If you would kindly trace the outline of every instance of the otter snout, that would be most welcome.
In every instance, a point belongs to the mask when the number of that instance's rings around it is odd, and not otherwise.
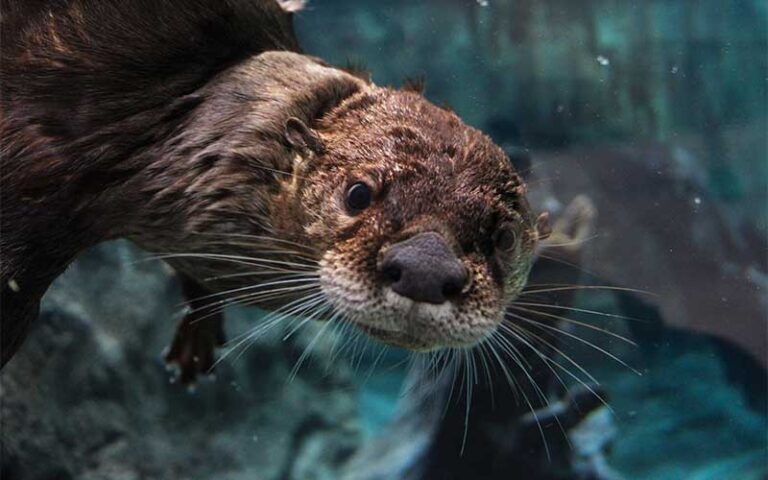
[[[466,269],[440,234],[433,232],[425,232],[388,247],[378,266],[379,272],[394,292],[413,301],[434,304],[441,304],[459,297],[468,281],[468,274]]]

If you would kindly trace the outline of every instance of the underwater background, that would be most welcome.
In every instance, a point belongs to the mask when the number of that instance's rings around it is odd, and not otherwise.
[[[501,371],[474,372],[462,370],[425,382],[432,373],[420,357],[409,366],[409,353],[370,344],[347,344],[332,334],[319,337],[311,325],[284,341],[285,331],[271,332],[239,357],[218,364],[215,377],[190,392],[174,383],[160,356],[171,337],[182,299],[170,270],[123,240],[86,251],[45,297],[41,317],[20,353],[2,370],[2,479],[43,480],[94,479],[524,479],[761,480],[768,478],[768,411],[766,377],[768,330],[768,3],[755,0],[438,0],[406,1],[316,0],[296,16],[297,35],[306,51],[335,64],[365,64],[377,84],[401,86],[407,78],[424,78],[428,99],[448,106],[503,146],[527,178],[535,209],[551,211],[554,220],[576,216],[584,221],[583,242],[540,260],[534,273],[562,285],[586,285],[571,298],[542,298],[569,306],[545,311],[566,318],[552,335],[558,356],[550,363],[520,344],[528,374],[516,369],[513,383]],[[232,308],[227,314],[230,338],[259,322],[260,310]],[[309,345],[313,356],[294,369]]]

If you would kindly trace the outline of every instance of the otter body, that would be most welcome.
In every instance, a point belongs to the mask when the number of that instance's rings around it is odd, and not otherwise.
[[[417,92],[379,87],[359,76],[300,53],[288,12],[275,1],[231,0],[156,1],[74,0],[59,2],[3,1],[2,107],[0,121],[2,148],[0,240],[2,292],[2,364],[8,361],[21,344],[46,289],[81,250],[103,241],[124,236],[164,258],[178,271],[192,310],[182,323],[167,358],[180,364],[185,380],[211,368],[213,346],[223,342],[220,311],[206,310],[205,297],[242,299],[280,310],[310,292],[322,303],[324,318],[348,320],[380,340],[420,350],[471,345],[488,337],[500,321],[505,303],[521,292],[536,244],[545,231],[526,204],[524,186],[503,152],[483,134],[463,124],[455,114],[430,104]]]

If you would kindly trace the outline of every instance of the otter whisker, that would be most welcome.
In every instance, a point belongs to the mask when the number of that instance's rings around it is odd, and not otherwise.
[[[520,366],[526,376],[528,376],[529,381],[537,392],[543,404],[546,403],[548,404],[548,400],[538,386],[538,383],[534,381],[529,372],[533,371],[533,367],[517,346],[513,343],[512,339],[507,338],[499,333],[496,339],[499,346],[510,356],[518,359],[516,363]],[[518,336],[512,331],[504,328],[505,324],[500,324],[501,331],[502,331],[510,335],[513,339],[520,340]],[[525,368],[523,367],[523,363],[525,364]]]
[[[544,243],[541,245],[545,248],[556,248],[572,246],[578,245],[582,245],[587,242],[595,239],[600,237],[600,234],[595,234],[581,239],[580,239],[569,242],[559,243],[560,244],[548,243]]]
[[[520,366],[521,370],[533,388],[535,393],[539,400],[541,405],[546,407],[550,405],[550,400],[529,372],[533,370],[530,364],[520,350],[513,344],[511,340],[496,332],[496,341],[509,356],[514,359],[516,364]],[[558,416],[555,414],[555,419],[564,436],[567,436]],[[502,331],[506,331],[514,338],[520,338],[512,332],[504,329],[502,324]],[[522,365],[523,361],[528,367],[527,369]],[[525,392],[521,390],[521,393],[525,394]],[[531,402],[526,398],[529,404]],[[546,443],[546,439],[543,441]]]
[[[592,310],[561,305],[514,301],[511,305],[520,305],[536,307],[542,307],[565,310],[582,313],[591,314],[618,319],[631,321],[646,322],[646,320],[638,318],[631,317]]]
[[[502,329],[510,329],[506,331],[525,344],[524,337],[540,343],[553,351],[565,359],[589,380],[599,386],[600,382],[591,374],[570,356],[550,342],[538,335],[522,327],[511,322],[508,322],[501,325]]]
[[[269,167],[259,164],[253,164],[253,166],[262,170],[269,171],[275,173],[277,173],[291,177],[299,178],[300,179],[307,180],[308,178],[297,174],[293,172],[284,171],[279,169]]]
[[[289,296],[294,293],[310,289],[319,288],[319,284],[315,282],[303,285],[275,288],[258,292],[252,292],[240,295],[233,296],[212,302],[197,308],[190,310],[190,313],[199,312],[216,308],[218,307],[225,308],[230,305],[238,304],[247,305],[242,300],[248,300],[248,304],[252,304],[285,296]]]
[[[569,388],[562,378],[553,368],[548,362],[555,362],[550,356],[544,353],[530,342],[526,339],[536,340],[543,342],[545,346],[549,346],[554,352],[561,352],[550,343],[536,335],[513,323],[504,323],[500,325],[500,328],[524,346],[528,347],[545,365],[553,374],[567,393]],[[572,362],[579,368],[581,367],[574,361]],[[564,355],[570,360],[563,352],[561,355]],[[585,373],[587,371],[582,369]]]
[[[459,365],[459,357],[456,353],[454,349],[447,349],[447,364],[446,369],[450,368],[452,372],[452,377],[450,381],[450,385],[451,385],[445,406],[442,414],[442,418],[445,418],[449,409],[450,404],[453,397],[458,377]]]
[[[208,283],[217,280],[222,280],[230,278],[253,277],[274,277],[278,276],[291,277],[298,277],[304,275],[317,275],[303,270],[294,270],[279,268],[278,269],[258,270],[252,270],[245,272],[230,273],[223,275],[218,275],[210,277],[206,277],[201,280],[205,283]]]
[[[447,358],[449,355],[448,351],[444,350],[440,350],[437,352],[428,352],[429,369],[431,370],[433,378],[433,382],[436,384],[439,378],[444,372],[446,368]]]
[[[384,370],[387,371],[395,371],[397,370],[404,365],[406,365],[410,362],[411,358],[410,357],[416,354],[414,353],[416,352],[409,352],[409,355],[401,360],[393,364],[389,367]],[[359,332],[358,335],[362,335]],[[389,349],[389,345],[385,345],[388,347]],[[430,353],[435,353],[433,352],[427,352]]]
[[[204,282],[210,282],[216,280],[236,278],[247,277],[274,276],[286,273],[285,277],[313,276],[317,273],[309,273],[305,271],[278,269],[280,270],[256,271],[252,271],[229,274],[210,277],[203,279]]]
[[[528,347],[544,364],[552,373],[567,393],[569,389],[566,383],[558,373],[548,362],[553,360],[549,356],[542,352],[530,342],[526,340],[527,331],[513,324],[501,324],[500,326],[502,330],[524,346]]]
[[[606,407],[613,416],[616,416],[615,411],[605,398],[593,389],[593,387],[587,383],[577,375],[550,357],[543,355],[542,360],[548,364],[549,368],[556,367],[578,383],[588,391]],[[539,336],[519,326],[514,326],[519,330],[519,334],[531,339],[531,341],[536,341],[541,343],[548,347],[553,349],[561,356],[565,358],[585,375],[591,381],[597,386],[601,385],[598,381],[570,357],[554,347],[548,342]],[[519,337],[522,343],[523,341],[531,350],[538,351],[532,344]]]
[[[282,291],[272,292],[262,292],[258,295],[253,293],[218,301],[208,305],[199,308],[193,311],[208,309],[208,313],[200,318],[196,318],[192,323],[196,323],[222,312],[228,307],[232,305],[251,306],[271,300],[292,296],[298,292],[303,292],[307,290],[319,289],[318,284],[285,289],[279,289]]]
[[[254,162],[250,162],[249,165],[253,167],[258,169],[280,174],[288,176],[294,176],[297,178],[303,178],[293,172],[290,172],[270,167]]]
[[[363,361],[366,357],[371,346],[371,342],[364,341],[360,343],[360,348],[356,351],[357,357],[355,362],[354,371],[356,375],[359,374],[361,366]]]
[[[371,342],[363,334],[358,337],[362,340],[355,342],[352,346],[352,351],[351,356],[350,363],[353,367],[353,371],[357,374],[359,373],[362,362],[371,346]]]
[[[465,364],[464,367],[464,382],[466,386],[465,413],[464,420],[464,430],[462,438],[462,444],[460,450],[460,455],[463,455],[466,445],[466,441],[468,434],[470,410],[471,408],[471,401],[473,388],[472,387],[470,362],[467,350],[463,350],[463,354]]]
[[[451,387],[447,398],[448,402],[446,404],[443,414],[443,418],[447,412],[450,400],[452,399],[457,378],[458,364],[458,357],[452,349],[445,349],[440,357],[441,364],[436,365],[442,368],[438,371],[440,375],[450,375],[450,383]]]
[[[280,340],[284,342],[288,340],[299,330],[305,325],[312,320],[309,318],[303,318],[296,321],[293,320],[285,327],[290,329]],[[323,300],[317,300],[318,304]]]
[[[362,359],[370,341],[353,322],[345,318],[341,317],[337,322],[344,323],[346,328],[342,331],[341,335],[343,339],[342,344],[338,353],[339,356],[343,355],[350,359],[350,365],[354,365],[355,359],[359,360],[355,371],[358,371],[361,365]],[[357,357],[358,348],[359,346],[360,356]],[[400,365],[402,362],[398,362]]]
[[[317,285],[309,285],[307,286],[297,287],[283,291],[271,293],[272,292],[263,292],[259,294],[249,294],[249,296],[232,303],[235,305],[246,306],[257,306],[272,301],[294,297],[297,292],[303,294],[307,291],[313,291],[321,288]]]
[[[322,292],[318,292],[295,300],[276,310],[263,318],[260,324],[238,336],[226,344],[231,345],[237,342],[235,349],[244,342],[251,340],[255,340],[267,331],[291,316],[302,312],[318,303],[318,299],[322,300]]]
[[[288,262],[274,259],[214,253],[188,252],[186,253],[161,253],[147,258],[144,260],[162,260],[178,258],[198,258],[210,260],[228,261],[228,262],[265,268],[280,268],[275,265],[293,267],[301,269],[305,271],[316,268],[316,265],[312,265],[293,262]]]
[[[369,381],[373,373],[383,357],[384,353],[386,353],[389,348],[387,345],[379,343],[375,344],[376,348],[379,348],[379,353],[374,359],[374,361],[369,368],[366,374],[362,383],[364,386]]]
[[[519,358],[520,368],[532,371],[533,367],[530,363],[514,344],[508,339],[502,335],[498,334],[494,339],[497,347],[501,348],[502,352],[507,354],[509,356]],[[505,325],[502,323],[498,327],[503,330]]]
[[[238,288],[221,291],[186,300],[186,302],[191,303],[202,301],[207,299],[230,295],[234,293],[277,285],[300,283],[308,283],[312,281],[317,282],[319,275],[313,274],[300,274],[298,275],[288,275],[281,277],[277,280],[247,286]]]
[[[298,322],[296,326],[291,328],[282,338],[282,341],[286,341],[298,331],[302,327],[314,319],[318,315],[324,312],[326,310],[318,309],[312,315],[302,319]],[[325,299],[321,297],[311,307],[324,303]],[[327,307],[327,303],[325,306]]]
[[[530,349],[552,373],[558,381],[562,385],[566,392],[569,392],[568,387],[561,377],[552,367],[548,362],[553,360],[549,356],[544,354],[537,348],[532,345],[515,332],[513,328],[507,328],[505,331],[515,339]],[[536,381],[528,371],[523,371],[533,387],[540,400],[543,407],[550,407],[551,403],[549,398],[544,392]],[[573,445],[568,437],[568,433],[565,429],[559,415],[554,412],[554,418],[560,431],[563,435],[563,438],[572,451]],[[514,350],[522,357],[522,353],[517,349]],[[504,338],[505,341],[511,343],[511,340]],[[509,325],[501,325],[505,327],[509,327]]]
[[[437,352],[430,351],[423,355],[413,354],[414,361],[415,360],[426,362],[426,367],[429,372],[433,375],[433,378],[436,378],[438,373],[439,363],[438,363],[444,354],[444,350],[441,350]]]
[[[208,309],[214,306],[223,305],[236,304],[238,300],[265,296],[269,296],[276,293],[285,292],[289,293],[294,290],[302,290],[307,287],[319,284],[317,280],[312,278],[298,278],[294,279],[287,279],[247,286],[233,289],[222,292],[218,292],[202,296],[190,301],[195,303],[204,300],[220,298],[189,311],[196,312],[202,310]],[[249,292],[239,295],[232,295],[238,292],[242,292],[248,291]],[[290,283],[291,286],[285,287],[279,287]],[[267,287],[278,287],[280,288],[265,288]]]
[[[575,340],[594,349],[610,358],[639,376],[642,376],[642,373],[629,365],[618,357],[599,346],[591,342],[569,332],[523,316],[510,312],[507,313],[513,317],[531,325],[535,328],[553,331],[566,336]]]
[[[331,339],[331,344],[329,354],[330,358],[325,364],[324,373],[327,375],[330,371],[331,365],[333,364],[336,354],[336,347],[338,343],[340,336],[340,331],[343,331],[346,325],[342,322],[335,321],[330,330],[328,334]]]
[[[177,253],[175,254],[168,254],[152,255],[131,263],[135,264],[153,261],[170,259],[175,258],[200,258],[219,261],[226,263],[231,263],[241,265],[253,266],[277,272],[292,271],[296,270],[287,270],[282,267],[277,267],[273,265],[267,265],[258,263],[255,261],[247,261],[228,258],[210,256],[214,254],[188,253]],[[305,266],[303,271],[310,271],[309,266]]]
[[[334,358],[343,358],[347,356],[347,352],[351,345],[357,338],[359,334],[354,326],[351,322],[340,319],[340,323],[345,325],[340,333],[342,340],[338,349],[332,357],[331,362],[335,361]]]
[[[464,372],[465,372],[466,392],[464,428],[461,450],[459,455],[463,455],[466,445],[468,433],[470,413],[474,385],[477,385],[478,380],[478,376],[476,364],[472,350],[468,349],[462,349],[465,363]]]
[[[304,321],[297,318],[308,311],[325,304],[325,295],[322,291],[318,291],[296,299],[271,312],[265,317],[263,321],[281,321],[286,318],[290,317],[294,317],[291,321],[291,325],[296,321]],[[257,304],[263,300],[261,298],[242,303],[242,305],[248,306]]]
[[[316,292],[293,300],[266,315],[262,321],[267,322],[282,320],[290,316],[294,316],[299,312],[303,312],[305,309],[310,308],[315,305],[315,301],[325,301],[323,291],[318,291]]]
[[[520,311],[536,315],[540,315],[566,322],[572,324],[595,331],[599,332],[617,339],[630,345],[637,347],[637,344],[633,341],[621,335],[606,329],[593,325],[566,317],[533,309],[517,306],[520,304],[511,304],[509,308]]]
[[[324,315],[329,311],[332,311],[332,307],[323,296],[319,300],[295,313],[291,315],[297,318],[298,320],[295,326],[291,327],[290,331],[283,337],[282,341],[286,341],[300,329],[318,317]],[[306,317],[299,319],[300,316]]]
[[[465,378],[458,379],[460,375],[466,376],[466,363],[462,354],[464,350],[457,348],[450,348],[451,351],[455,360],[457,371],[456,376],[457,380],[463,380],[459,384],[459,388],[457,394],[457,398],[460,398],[464,393],[466,386],[466,382]]]
[[[456,356],[453,351],[449,350],[442,350],[437,354],[435,356],[435,382],[430,390],[427,390],[427,393],[434,392],[438,386],[438,382],[447,375],[450,375],[451,386],[451,390],[448,397],[448,401],[450,401],[454,383],[456,380]],[[447,412],[448,403],[447,403],[445,408]]]
[[[260,249],[258,250],[260,254],[271,254],[282,255],[296,259],[306,260],[308,263],[308,265],[313,265],[317,267],[318,263],[317,259],[306,254],[299,252],[284,249],[272,248],[270,249]]]
[[[309,261],[314,264],[317,264],[317,260],[308,253],[305,253],[294,250],[279,247],[272,245],[263,245],[255,243],[236,242],[225,240],[219,240],[221,241],[203,242],[198,245],[209,247],[214,246],[237,247],[247,247],[253,250],[257,250],[259,254],[275,254],[282,255]]]
[[[424,352],[411,352],[406,359],[397,363],[389,368],[393,369],[405,362],[409,363],[409,370],[417,369],[422,372],[427,377],[425,381],[420,381],[408,382],[400,392],[400,396],[416,395],[420,398],[428,398],[436,389],[439,385],[439,381],[446,373],[449,368],[448,357],[450,354],[450,349],[441,349],[443,350]],[[423,375],[418,378],[424,380]]]
[[[514,338],[525,346],[527,346],[537,357],[541,359],[543,364],[548,368],[565,390],[565,392],[569,392],[568,386],[562,378],[550,364],[550,362],[554,362],[550,357],[542,352],[537,348],[527,341],[513,329],[507,328],[505,331]],[[554,418],[566,442],[571,450],[573,449],[570,439],[560,419],[559,415],[554,414]],[[546,398],[544,394],[538,386],[529,375],[529,379],[539,393],[540,398]],[[550,405],[548,398],[545,407]]]
[[[337,310],[332,316],[318,331],[308,345],[307,345],[289,374],[288,383],[292,382],[296,376],[303,363],[309,355],[312,349],[322,335],[341,313]]]
[[[556,262],[561,264],[575,269],[588,275],[592,277],[599,277],[596,274],[584,268],[579,265],[554,256],[547,255],[537,251],[537,256],[548,260]]]
[[[317,265],[312,265],[280,260],[266,258],[252,257],[240,255],[231,255],[216,253],[161,253],[149,259],[156,259],[191,258],[200,258],[214,260],[225,260],[236,262],[241,262],[246,265],[261,266],[265,266],[262,264],[273,265],[279,265],[307,269],[315,269]]]
[[[323,293],[318,291],[317,293],[298,299],[271,313],[263,319],[263,323],[251,330],[237,337],[227,344],[238,342],[230,348],[214,363],[214,367],[234,352],[244,345],[243,352],[247,347],[246,342],[253,342],[267,331],[287,318],[294,313],[299,313],[312,306],[319,297],[322,301]],[[285,314],[279,310],[288,310]],[[235,358],[238,358],[243,354],[241,353]]]
[[[357,373],[359,369],[361,358],[358,353],[363,350],[365,343],[364,337],[362,340],[354,342],[350,346],[351,351],[350,354],[350,365],[355,373]]]
[[[326,370],[326,374],[331,364],[334,364],[337,358],[341,353],[346,345],[350,340],[351,334],[350,330],[354,327],[350,323],[341,319],[337,323],[339,324],[337,333],[335,326],[333,334],[334,334],[334,341],[331,347],[330,358]],[[337,350],[339,344],[339,338],[341,344]]]
[[[258,334],[263,330],[267,330],[279,322],[282,318],[274,319],[276,318],[269,319],[269,314],[257,325],[234,337],[227,341],[223,346],[230,348],[241,340],[255,333]],[[300,302],[304,302],[308,299],[319,295],[318,293],[295,300],[293,303]]]
[[[543,406],[548,406],[550,402],[548,398],[541,389],[539,385],[531,375],[532,368],[523,369],[524,376],[526,376],[540,400]],[[524,355],[520,351],[512,342],[511,340],[506,338],[502,335],[499,335],[498,339],[501,344],[505,344],[509,347],[508,352],[514,352],[515,356],[524,359]],[[515,335],[514,338],[518,338]],[[526,363],[529,365],[526,359]]]
[[[486,341],[482,341],[475,349],[480,352],[480,357],[481,361],[486,377],[486,383],[489,387],[490,391],[491,403],[492,409],[495,408],[495,397],[493,383],[493,378],[486,354],[487,356],[486,348],[488,348]]]
[[[488,344],[490,353],[492,354],[491,360],[497,357],[501,358],[498,351],[502,349],[502,353],[506,353],[515,363],[517,367],[521,367],[518,358],[512,353],[504,352],[505,346],[500,341],[501,335],[497,330],[486,340]],[[516,379],[513,376],[514,382],[510,382],[508,377],[507,380],[507,384],[515,398],[516,404],[519,405],[520,399],[520,386]],[[504,367],[502,364],[502,372],[506,378],[508,372],[504,372]]]
[[[282,238],[263,235],[255,235],[239,233],[226,233],[204,232],[194,232],[199,235],[221,236],[250,239],[273,243],[280,243],[294,246],[306,249],[313,252],[320,252],[317,248],[313,246],[296,242]]]
[[[658,295],[649,291],[625,287],[621,287],[601,285],[577,285],[573,286],[564,286],[546,289],[524,290],[520,293],[520,296],[535,293],[547,293],[560,291],[581,290],[590,290],[592,289],[617,291],[635,293],[656,296]]]
[[[502,369],[503,374],[506,378],[508,383],[515,391],[519,391],[533,416],[543,442],[547,457],[551,462],[551,454],[545,434],[539,418],[534,407],[524,389],[521,388],[509,371],[507,367],[495,349],[491,349],[492,354],[496,359]],[[519,367],[522,367],[516,357],[512,357]],[[495,335],[491,338],[497,338],[498,333],[494,332]]]

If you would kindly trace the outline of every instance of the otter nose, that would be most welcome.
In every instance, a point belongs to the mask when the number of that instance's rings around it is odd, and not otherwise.
[[[415,301],[440,304],[459,295],[467,283],[468,277],[465,267],[438,233],[428,232],[416,235],[406,240],[393,245],[386,252],[379,266],[379,270],[395,292]]]

